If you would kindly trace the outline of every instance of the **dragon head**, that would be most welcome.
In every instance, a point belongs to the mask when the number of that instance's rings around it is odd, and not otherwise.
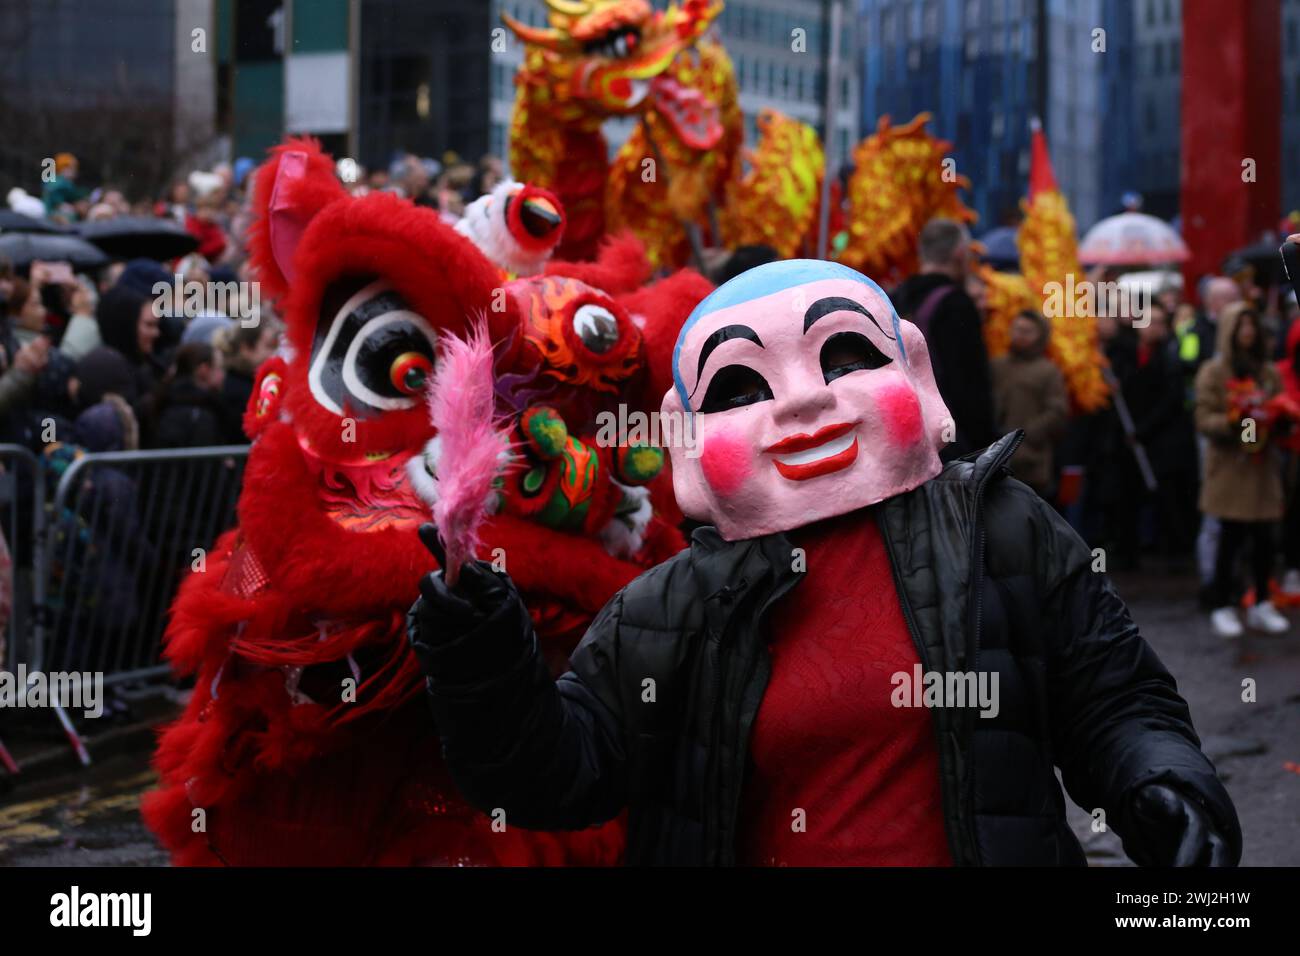
[[[723,10],[722,0],[687,0],[664,11],[654,11],[647,0],[545,0],[550,12],[550,28],[532,28],[503,13],[503,22],[525,43],[541,51],[551,79],[563,80],[570,99],[583,103],[599,116],[635,113],[643,107],[654,80],[664,73],[677,55],[693,45]]]

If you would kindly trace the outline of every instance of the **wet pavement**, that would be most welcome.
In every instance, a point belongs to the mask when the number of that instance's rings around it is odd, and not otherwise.
[[[1300,608],[1283,609],[1293,628],[1284,636],[1266,636],[1249,632],[1239,641],[1226,641],[1213,635],[1206,615],[1195,607],[1196,578],[1161,575],[1114,575],[1114,582],[1142,631],[1177,682],[1179,691],[1187,701],[1204,751],[1212,758],[1238,811],[1244,838],[1242,866],[1300,866]],[[1091,818],[1067,800],[1070,820],[1092,862],[1099,865],[1130,865],[1114,832],[1092,833]],[[1255,702],[1243,701],[1245,680],[1253,681]]]
[[[1194,604],[1195,581],[1163,575],[1116,576],[1116,583],[1143,632],[1177,680],[1207,752],[1214,759],[1237,806],[1245,835],[1244,865],[1300,865],[1300,610],[1291,609],[1292,634],[1281,637],[1249,636],[1234,644],[1217,639]],[[97,760],[89,769],[71,770],[44,780],[26,780],[10,794],[0,793],[0,865],[165,866],[168,859],[139,820],[139,798],[155,780],[148,765],[150,734],[139,734],[136,747]],[[1070,804],[1070,820],[1095,865],[1128,865],[1114,832],[1092,833],[1089,815]],[[1255,680],[1257,701],[1242,701],[1242,679]]]
[[[0,866],[166,866],[167,856],[145,828],[139,814],[140,795],[152,786],[156,777],[148,765],[149,752],[143,749],[99,759],[91,767],[45,781],[23,785],[0,799]]]

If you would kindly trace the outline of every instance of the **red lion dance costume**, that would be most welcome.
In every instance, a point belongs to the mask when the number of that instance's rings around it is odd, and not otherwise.
[[[420,692],[424,683],[405,636],[405,615],[432,560],[416,534],[431,512],[414,488],[437,443],[421,392],[434,363],[439,334],[462,334],[482,316],[497,344],[499,387],[520,422],[563,419],[559,457],[547,462],[547,441],[533,442],[544,456],[503,476],[504,505],[487,527],[486,545],[507,555],[509,572],[529,596],[541,638],[555,661],[562,661],[601,605],[635,576],[682,547],[666,473],[637,495],[617,484],[631,458],[589,440],[592,414],[626,401],[634,410],[655,408],[668,380],[668,352],[685,315],[710,289],[702,277],[686,272],[648,287],[649,269],[636,242],[612,242],[596,263],[548,265],[546,275],[507,282],[477,247],[429,211],[388,193],[349,197],[334,176],[332,162],[312,141],[288,141],[257,174],[250,249],[265,293],[277,301],[287,324],[287,347],[261,367],[244,426],[253,440],[238,508],[239,527],[220,537],[202,570],[187,577],[173,607],[165,651],[176,670],[197,681],[186,711],[162,735],[155,758],[161,784],[142,801],[145,820],[180,865],[521,865],[619,862],[623,835],[617,824],[573,834],[547,834],[500,827],[462,802],[442,763],[438,739]],[[641,506],[634,533],[608,534],[630,504]]]

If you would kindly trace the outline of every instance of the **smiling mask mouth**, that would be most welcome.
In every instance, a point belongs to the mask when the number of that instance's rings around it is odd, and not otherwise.
[[[773,463],[779,474],[790,480],[805,480],[842,470],[855,463],[859,449],[855,422],[825,427],[810,435],[791,436],[764,450],[774,456]]]

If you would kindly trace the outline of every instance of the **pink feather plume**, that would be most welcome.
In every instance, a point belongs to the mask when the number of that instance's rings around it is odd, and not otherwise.
[[[462,563],[473,558],[481,542],[479,535],[487,510],[492,484],[501,465],[500,455],[508,446],[508,433],[495,413],[494,360],[492,345],[482,322],[474,324],[465,340],[446,333],[441,338],[441,351],[429,393],[429,410],[432,424],[437,430],[440,446],[435,479],[437,494],[433,509],[433,519],[446,552],[445,576],[449,584],[455,585]]]

